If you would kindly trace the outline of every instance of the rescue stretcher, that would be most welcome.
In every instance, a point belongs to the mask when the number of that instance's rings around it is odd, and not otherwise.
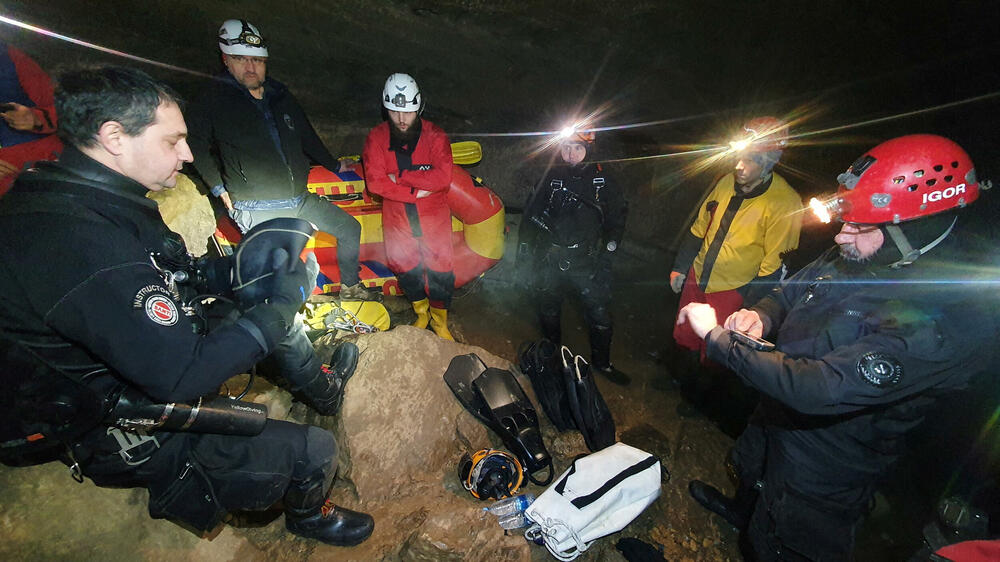
[[[458,164],[474,164],[482,156],[477,142],[460,142],[452,145],[455,164],[447,197],[452,213],[452,238],[454,261],[455,287],[460,287],[481,275],[501,259],[504,247],[504,205],[496,194]],[[312,168],[308,178],[307,189],[352,215],[361,223],[360,278],[366,287],[380,289],[384,295],[401,295],[396,278],[388,268],[382,229],[381,199],[366,190],[363,164],[359,162],[346,172],[333,172],[317,165]],[[336,238],[321,231],[306,247],[306,251],[314,253],[321,267],[315,293],[340,292],[340,277],[336,257]],[[239,229],[227,215],[220,215],[213,237],[223,253],[230,253],[241,237]]]

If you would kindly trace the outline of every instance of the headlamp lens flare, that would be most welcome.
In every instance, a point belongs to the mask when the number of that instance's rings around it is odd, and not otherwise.
[[[746,149],[751,143],[751,139],[742,139],[740,140],[735,140],[730,142],[731,152],[740,152]]]
[[[835,196],[826,201],[822,201],[815,197],[811,198],[809,202],[809,207],[817,218],[824,224],[830,223],[835,216],[839,216],[842,209],[841,200]]]
[[[562,139],[567,139],[574,135],[576,128],[572,126],[567,126],[560,131],[559,136]]]

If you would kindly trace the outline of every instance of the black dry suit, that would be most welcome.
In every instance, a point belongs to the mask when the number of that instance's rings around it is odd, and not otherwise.
[[[954,233],[939,247],[908,266],[892,270],[882,258],[866,264],[844,261],[835,247],[789,279],[754,307],[764,322],[764,336],[777,343],[775,352],[756,351],[732,338],[729,331],[717,326],[708,336],[707,357],[725,365],[765,396],[736,446],[736,459],[743,483],[764,483],[747,531],[757,559],[851,559],[856,524],[868,507],[877,481],[899,457],[905,434],[922,421],[942,394],[964,388],[972,376],[992,366],[997,334],[993,289],[976,278],[983,269],[972,265],[961,251],[959,234]]]
[[[0,405],[0,460],[14,464],[58,457],[81,475],[103,486],[141,486],[150,489],[150,514],[182,521],[198,529],[210,529],[227,510],[267,508],[296,486],[326,489],[336,468],[336,444],[330,434],[320,429],[267,419],[258,436],[129,431],[118,428],[110,410],[122,393],[143,396],[154,402],[189,402],[216,391],[227,378],[245,371],[273,350],[288,332],[288,326],[272,305],[261,305],[204,335],[188,312],[188,303],[170,272],[185,271],[190,259],[182,241],[164,225],[155,202],[146,198],[147,189],[72,148],[67,148],[59,163],[44,163],[22,175],[0,204],[0,379],[5,390]]]
[[[538,290],[541,321],[546,338],[558,344],[560,340],[560,310],[566,290],[579,295],[584,304],[590,334],[593,365],[606,368],[610,363],[610,347],[612,323],[609,307],[612,294],[611,279],[611,256],[618,250],[625,227],[627,204],[620,186],[596,164],[585,163],[577,166],[555,166],[537,187],[526,206],[519,233],[519,262],[524,275],[532,275],[531,284]]]

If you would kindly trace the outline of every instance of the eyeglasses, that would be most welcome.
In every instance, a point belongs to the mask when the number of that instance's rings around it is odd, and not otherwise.
[[[227,57],[237,63],[244,64],[250,62],[258,64],[266,64],[267,60],[267,57],[260,57],[240,55],[227,55]]]

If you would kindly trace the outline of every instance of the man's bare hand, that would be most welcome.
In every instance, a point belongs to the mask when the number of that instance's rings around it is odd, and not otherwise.
[[[718,325],[715,309],[712,306],[704,303],[690,303],[681,309],[678,315],[677,324],[679,325],[687,322],[691,327],[692,331],[700,338],[704,338],[706,334]]]
[[[220,199],[226,209],[231,211],[234,208],[231,200],[231,196],[227,190],[220,195]]]
[[[41,126],[41,122],[37,121],[35,113],[28,107],[20,104],[11,102],[13,109],[7,111],[2,114],[3,118],[10,127],[17,130],[29,131]]]
[[[338,160],[339,164],[338,169],[338,173],[344,172],[352,170],[357,163],[355,159],[347,157],[343,157]]]
[[[755,311],[745,309],[741,309],[730,315],[724,322],[723,327],[730,330],[740,331],[759,338],[763,336],[763,324],[759,314]]]
[[[0,177],[4,177],[18,172],[18,168],[12,164],[4,160],[0,159]]]

